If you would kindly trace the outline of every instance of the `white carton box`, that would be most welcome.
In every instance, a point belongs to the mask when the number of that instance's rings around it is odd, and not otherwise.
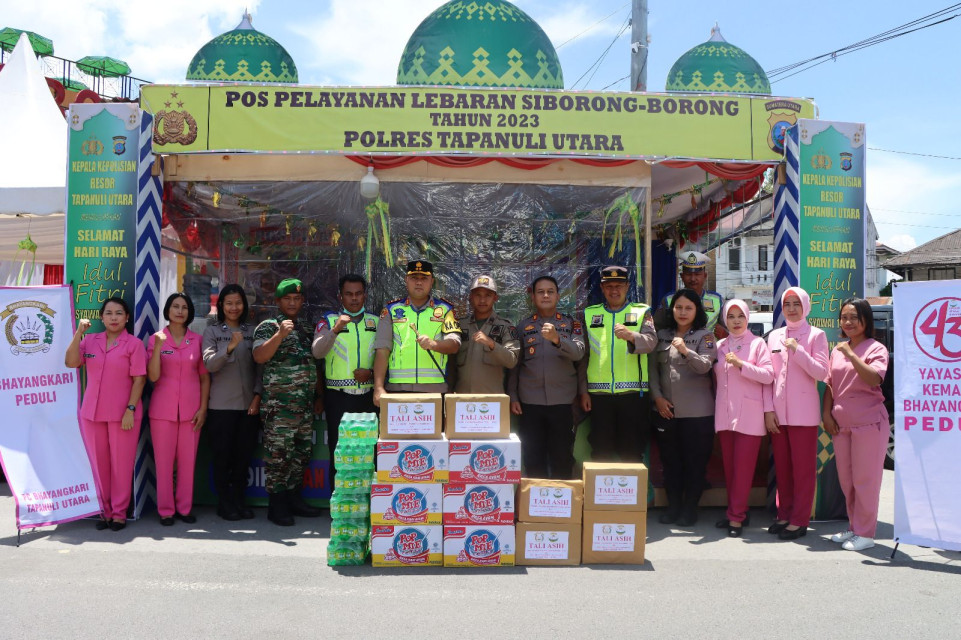
[[[414,524],[437,525],[442,524],[443,516],[443,485],[439,483],[380,483],[371,485],[371,525],[395,525]]]
[[[426,483],[447,482],[449,473],[448,458],[449,441],[442,437],[438,439],[413,441],[405,440],[379,440],[376,447],[376,479],[378,483],[401,483],[422,482]]]
[[[448,525],[461,524],[514,524],[515,516],[515,484],[444,484],[443,489],[443,523]]]
[[[443,566],[443,526],[408,526],[376,525],[371,527],[371,546],[372,566],[377,567],[416,566]]]
[[[468,440],[451,440],[449,450],[449,481],[456,483],[519,483],[521,478],[521,443],[517,435],[511,434],[510,438],[502,439],[472,441]]]
[[[515,527],[499,525],[444,525],[444,567],[476,567],[515,566]]]

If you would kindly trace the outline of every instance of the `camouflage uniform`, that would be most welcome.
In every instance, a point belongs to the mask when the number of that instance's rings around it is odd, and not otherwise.
[[[316,364],[311,352],[313,328],[304,318],[296,318],[294,329],[281,343],[273,358],[263,365],[263,382],[264,392],[261,409],[264,420],[264,434],[266,489],[268,493],[278,493],[301,488],[304,472],[312,456],[313,418],[313,403],[317,378]],[[278,332],[280,323],[288,317],[282,315],[262,321],[254,332],[254,347],[260,346]]]

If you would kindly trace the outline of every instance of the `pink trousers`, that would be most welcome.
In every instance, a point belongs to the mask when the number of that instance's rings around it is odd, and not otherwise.
[[[840,485],[845,497],[851,532],[861,537],[874,538],[876,533],[880,490],[883,473],[883,461],[885,456],[890,433],[890,426],[886,423],[849,428],[842,428],[838,435],[832,436]]]
[[[732,522],[743,522],[747,515],[749,498],[762,436],[749,435],[728,430],[718,432],[722,454],[728,497],[727,519]]]
[[[777,519],[799,527],[807,527],[810,521],[816,486],[818,426],[798,426],[780,425],[779,429],[780,433],[771,435],[771,443],[775,466],[777,486]]]
[[[150,429],[156,467],[158,512],[161,517],[172,517],[175,512],[184,515],[191,514],[194,485],[194,474],[200,431],[195,431],[193,422],[176,422],[150,418]],[[174,479],[176,467],[176,490]]]
[[[140,433],[141,411],[136,411],[133,429],[126,431],[122,429],[122,422],[100,422],[81,418],[81,430],[87,453],[94,471],[94,475],[101,501],[103,517],[109,520],[125,521],[132,494],[132,485],[137,445]]]

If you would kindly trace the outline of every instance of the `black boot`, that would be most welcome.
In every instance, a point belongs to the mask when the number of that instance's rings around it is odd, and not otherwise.
[[[252,509],[246,505],[246,499],[245,495],[246,485],[232,487],[233,494],[235,497],[234,503],[236,507],[241,519],[253,519],[255,515]]]
[[[680,516],[678,517],[677,524],[684,527],[690,527],[696,524],[698,518],[697,505],[696,501],[685,500],[680,512]]]
[[[225,486],[218,490],[218,496],[217,515],[222,519],[228,521],[237,521],[242,518],[233,499],[231,487]]]
[[[658,521],[663,524],[672,524],[676,522],[680,514],[682,498],[680,494],[669,493],[667,497],[668,501],[668,505],[664,513],[661,514]]]
[[[287,499],[287,494],[284,492],[280,493],[274,493],[268,494],[269,499],[268,508],[268,520],[279,526],[293,526],[295,522],[290,510]]]
[[[293,515],[304,517],[318,517],[322,515],[322,509],[317,507],[312,506],[305,501],[301,495],[301,489],[289,489],[286,493],[290,509]]]

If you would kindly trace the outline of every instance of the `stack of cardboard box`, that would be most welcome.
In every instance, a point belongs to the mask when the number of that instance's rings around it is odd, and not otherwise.
[[[380,435],[376,449],[376,475],[371,490],[371,553],[373,566],[439,566],[443,565],[442,488],[449,478],[449,443],[442,433],[443,409],[441,394],[385,394],[381,396]]]
[[[530,566],[553,565],[578,565],[581,561],[582,518],[584,495],[584,483],[580,480],[554,480],[523,478],[520,484],[518,495],[517,554],[517,564]]]
[[[514,566],[515,561],[515,488],[520,479],[520,439],[510,433],[509,397],[505,395],[449,394],[445,396],[446,420],[445,432],[449,440],[449,482],[443,489],[444,567],[464,567]]]
[[[582,553],[582,563],[587,564],[643,564],[646,536],[647,498],[648,468],[642,464],[585,462],[583,466],[584,501]]]

